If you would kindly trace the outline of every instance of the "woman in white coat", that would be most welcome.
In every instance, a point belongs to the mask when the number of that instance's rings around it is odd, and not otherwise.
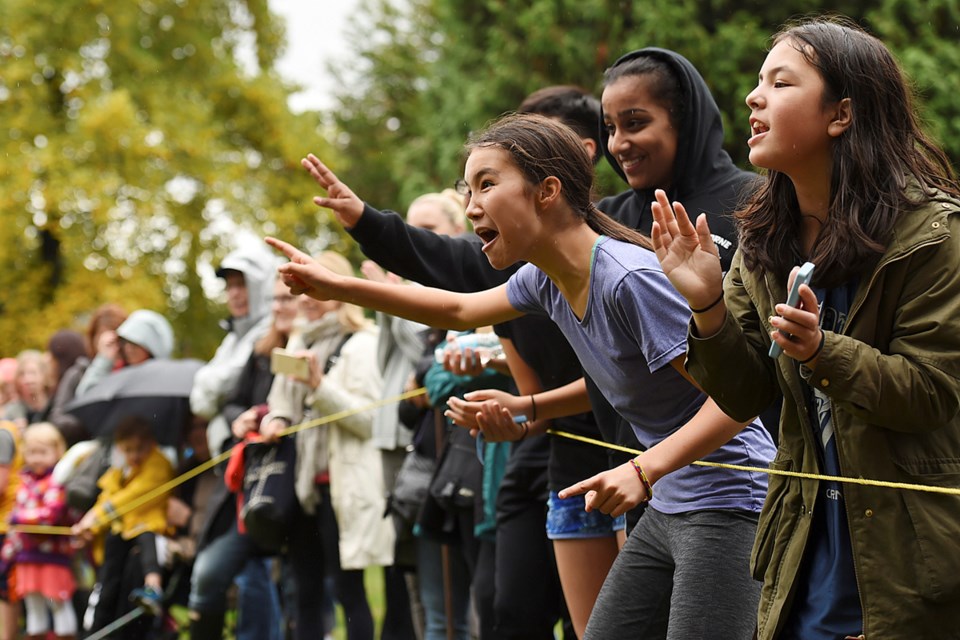
[[[297,583],[296,636],[301,640],[324,637],[320,603],[325,575],[334,575],[335,599],[344,607],[348,640],[373,640],[373,621],[363,585],[363,568],[375,565],[389,565],[393,562],[394,530],[392,522],[386,518],[381,453],[371,439],[373,411],[364,411],[331,423],[297,432],[296,491],[300,508],[290,532],[289,551],[294,577]],[[289,425],[370,404],[380,398],[382,382],[377,362],[377,331],[357,306],[336,302],[322,302],[302,297],[301,316],[286,349],[307,357],[310,367],[309,380],[277,375],[268,397],[269,412],[261,424],[261,435],[271,439]],[[324,252],[316,258],[328,268],[344,275],[354,274],[346,259],[334,252]]]

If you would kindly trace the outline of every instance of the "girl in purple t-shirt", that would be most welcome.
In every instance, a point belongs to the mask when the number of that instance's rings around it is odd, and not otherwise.
[[[267,241],[291,259],[279,270],[292,291],[321,299],[339,299],[433,325],[460,328],[505,322],[528,312],[546,313],[559,325],[594,380],[606,380],[604,394],[631,424],[647,451],[629,462],[585,480],[561,492],[561,498],[585,492],[587,509],[618,515],[659,494],[630,537],[606,580],[584,638],[607,638],[618,629],[647,636],[671,634],[686,637],[749,638],[754,630],[759,587],[748,574],[749,554],[765,488],[763,475],[693,470],[688,465],[719,450],[723,460],[764,467],[772,458],[773,445],[765,431],[752,421],[743,424],[726,416],[712,400],[702,395],[683,368],[688,311],[658,267],[647,238],[600,213],[590,202],[594,168],[578,137],[566,127],[539,116],[519,115],[503,118],[471,141],[464,175],[470,193],[467,211],[492,267],[503,268],[520,261],[530,262],[507,284],[481,293],[463,294],[425,288],[414,289],[337,276],[289,244],[269,237]],[[311,156],[308,169],[329,194],[315,203],[336,208],[356,197],[321,163]],[[584,400],[561,403],[537,402],[540,419],[588,410]],[[507,415],[509,410],[493,403],[484,410]]]

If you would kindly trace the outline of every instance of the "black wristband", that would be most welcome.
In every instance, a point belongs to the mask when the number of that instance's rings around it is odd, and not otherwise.
[[[519,438],[513,442],[519,442],[524,440],[527,436],[529,432],[529,423],[525,421],[520,423],[523,428],[523,433],[520,438]]]
[[[535,400],[533,393],[528,397],[530,397],[531,403],[531,414],[530,421],[536,421],[537,412]]]
[[[690,308],[691,312],[696,314],[701,313],[708,311],[716,306],[723,301],[724,297],[723,291],[720,296],[713,302],[707,306],[699,309]]]
[[[799,362],[799,364],[804,365],[810,362],[818,356],[821,352],[823,348],[825,341],[825,332],[821,330],[821,337],[817,348],[812,355],[808,358]]]

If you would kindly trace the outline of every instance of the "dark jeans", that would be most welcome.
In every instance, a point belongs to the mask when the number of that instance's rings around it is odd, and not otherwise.
[[[289,561],[296,584],[297,596],[294,631],[296,640],[315,640],[323,637],[324,630],[322,601],[324,594],[324,577],[328,572],[334,579],[335,598],[343,608],[346,621],[348,640],[373,640],[374,630],[373,620],[367,599],[363,579],[363,570],[341,570],[338,541],[339,530],[331,503],[329,485],[318,485],[321,497],[316,514],[308,514],[299,509],[291,529],[289,543]]]
[[[546,521],[548,488],[546,467],[510,467],[501,483],[497,498],[496,542],[482,544],[474,587],[477,594],[482,640],[553,640],[556,621],[568,618],[554,556],[552,544],[546,537]]]
[[[237,640],[279,640],[280,618],[279,596],[270,576],[267,558],[259,557],[256,545],[245,535],[241,535],[234,526],[201,550],[195,560],[191,581],[189,605],[192,610],[202,613],[222,613],[226,607],[226,593],[235,580],[239,587],[237,633]]]

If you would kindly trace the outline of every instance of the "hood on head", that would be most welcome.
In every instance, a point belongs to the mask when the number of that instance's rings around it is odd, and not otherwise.
[[[675,170],[674,181],[671,197],[687,194],[709,185],[703,183],[715,179],[719,168],[724,172],[733,165],[728,154],[723,149],[723,131],[720,111],[704,80],[693,64],[680,54],[666,49],[651,47],[634,51],[622,56],[612,65],[611,69],[637,58],[650,57],[666,63],[674,72],[680,83],[684,109],[680,117],[677,153],[674,165],[683,169]],[[601,109],[601,122],[600,133],[603,154],[616,172],[626,181],[626,177],[616,159],[607,147],[609,137],[603,124]]]
[[[117,329],[118,337],[146,349],[154,358],[161,359],[171,358],[174,345],[174,332],[169,322],[161,314],[148,310],[136,310]]]
[[[222,261],[216,271],[217,276],[223,278],[228,271],[236,271],[242,274],[247,288],[249,309],[246,324],[252,325],[270,314],[274,282],[280,260],[264,246],[253,243],[231,251]]]

